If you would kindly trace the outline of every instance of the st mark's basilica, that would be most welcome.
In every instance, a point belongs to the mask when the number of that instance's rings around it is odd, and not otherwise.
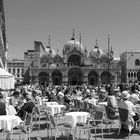
[[[59,85],[63,84],[70,85],[80,85],[84,84],[93,85],[95,86],[102,83],[116,83],[120,82],[120,73],[121,73],[120,69],[119,60],[115,59],[113,56],[114,51],[113,53],[112,47],[111,49],[109,45],[106,49],[106,51],[102,51],[99,47],[96,40],[95,46],[91,47],[93,49],[92,50],[88,52],[88,50],[82,46],[81,39],[81,35],[78,42],[75,37],[74,32],[73,33],[72,38],[65,44],[64,45],[62,51],[62,56],[58,54],[58,50],[55,54],[55,52],[50,44],[50,38],[47,46],[43,46],[42,42],[36,41],[34,41],[34,49],[32,50],[27,50],[24,54],[24,80],[27,81],[34,83],[39,82],[40,84],[53,85]]]

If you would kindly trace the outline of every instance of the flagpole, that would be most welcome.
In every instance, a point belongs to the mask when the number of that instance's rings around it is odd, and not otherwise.
[[[108,34],[108,85],[110,82],[110,36]]]

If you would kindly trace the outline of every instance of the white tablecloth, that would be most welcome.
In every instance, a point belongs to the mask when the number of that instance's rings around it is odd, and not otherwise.
[[[58,103],[56,102],[45,102],[46,106],[54,105],[58,105]]]
[[[70,113],[65,113],[65,117],[64,118],[66,123],[68,123],[72,124],[72,127],[75,127],[77,123],[86,123],[88,117],[90,117],[90,114],[87,112],[68,112]]]
[[[62,108],[65,108],[67,106],[63,105],[48,105],[47,108],[47,110],[51,112],[52,115],[56,114],[61,113]]]
[[[6,115],[16,115],[17,113],[14,107],[15,106],[9,105],[10,106],[6,107]]]
[[[1,115],[0,118],[0,129],[5,129],[3,130],[11,131],[12,129],[13,128],[17,126],[19,126],[22,121],[18,116],[10,115]]]

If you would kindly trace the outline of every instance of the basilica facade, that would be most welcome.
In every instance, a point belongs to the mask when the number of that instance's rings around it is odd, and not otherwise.
[[[45,48],[42,43],[38,41],[34,41],[34,49],[32,50],[27,50],[24,54],[24,80],[33,83],[39,82],[40,84],[53,85],[60,85],[64,84],[69,85],[81,85],[85,84],[97,86],[98,84],[105,83],[116,83],[120,82],[120,77],[121,69],[119,64],[119,60],[114,59],[113,56],[113,52],[112,48],[108,49],[107,50],[106,52],[101,50],[96,42],[95,46],[93,46],[91,51],[89,51],[85,48],[83,48],[81,41],[76,40],[75,36],[73,34],[71,39],[66,43],[64,45],[62,51],[62,55],[59,54],[54,51],[49,42],[47,46]]]

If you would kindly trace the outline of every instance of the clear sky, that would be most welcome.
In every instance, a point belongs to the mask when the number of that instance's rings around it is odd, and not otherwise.
[[[34,40],[41,41],[45,47],[48,43],[48,38],[50,33],[51,37],[51,42],[52,46],[55,50],[59,49],[60,54],[64,45],[72,36],[72,29],[75,28],[75,36],[79,41],[79,33],[82,33],[82,43],[84,47],[86,46],[89,52],[95,45],[95,41],[97,38],[99,47],[103,50],[107,49],[107,43],[108,33],[110,36],[110,42],[113,48],[115,55],[115,57],[119,57],[120,53],[126,50],[130,50],[139,51],[140,45],[140,0],[4,0],[6,21],[7,37],[9,49],[8,52],[8,58],[24,58],[24,52],[29,49],[33,49]]]

